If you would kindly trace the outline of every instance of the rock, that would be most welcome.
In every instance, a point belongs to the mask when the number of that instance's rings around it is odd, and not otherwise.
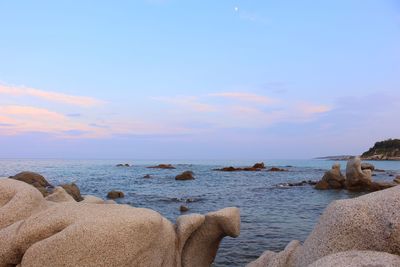
[[[265,165],[262,161],[261,163],[257,163],[252,166],[252,168],[257,169],[265,169]]]
[[[170,164],[158,164],[160,165],[146,167],[149,168],[153,168],[168,169],[175,169],[175,167]]]
[[[321,190],[325,190],[330,189],[329,183],[327,182],[328,181],[323,180],[319,181],[315,186],[315,189]]]
[[[341,252],[337,253],[326,256],[316,261],[307,267],[318,267],[322,266],[327,267],[367,267],[380,266],[393,267],[400,266],[400,256],[384,252],[372,251],[365,251],[349,250],[351,251]]]
[[[372,182],[372,175],[371,170],[368,169],[364,170],[361,169],[361,159],[358,157],[354,157],[356,158],[351,159],[347,162],[346,171],[346,179],[345,184],[347,189],[351,191],[367,191],[369,188]]]
[[[371,193],[352,199],[334,201],[325,209],[314,229],[301,247],[297,241],[287,250],[279,253],[269,252],[265,252],[256,262],[263,262],[263,265],[248,265],[252,266],[275,267],[293,267],[308,266],[313,263],[327,256],[342,252],[354,250],[367,250],[383,252],[400,255],[400,197],[400,185],[392,188],[377,192]],[[329,266],[331,265],[318,264],[313,266]],[[363,266],[365,265],[345,265],[343,266]],[[350,259],[346,255],[345,260]],[[382,261],[386,260],[382,257]]]
[[[180,212],[183,212],[181,213],[189,211],[189,208],[187,206],[183,205],[181,205],[180,208]]]
[[[175,177],[175,180],[191,180],[195,179],[193,175],[195,174],[191,171],[186,171],[180,174]]]
[[[333,189],[339,189],[344,188],[345,184],[345,178],[342,174],[340,168],[340,164],[333,164],[332,169],[326,172],[325,173],[320,182],[319,181],[315,188],[320,190]]]
[[[367,163],[362,163],[361,165],[361,169],[364,170],[368,169],[372,171],[371,172],[375,170],[375,166],[373,164]]]
[[[130,167],[130,165],[126,163],[127,164],[117,164],[116,167]]]
[[[65,191],[65,189],[59,186],[55,188],[51,194],[44,198],[48,201],[57,202],[75,202],[75,199],[69,194]]]
[[[70,183],[72,184],[65,184],[59,185],[78,202],[83,200],[82,196],[81,196],[79,188],[75,183]]]
[[[112,199],[122,198],[124,197],[124,193],[121,191],[116,191],[115,190],[108,192],[107,197],[107,198]]]
[[[259,163],[254,164],[252,167],[232,167],[234,166],[219,168],[221,169],[213,169],[216,171],[224,171],[228,172],[239,171],[262,171],[260,170],[265,169],[265,166],[263,162]]]
[[[305,181],[297,182],[281,183],[274,186],[279,187],[290,187],[299,186],[312,185],[316,185],[317,183],[316,181],[308,180],[303,180]]]
[[[136,266],[140,267],[155,266],[210,266],[215,258],[219,244],[225,236],[238,237],[240,230],[240,217],[238,208],[228,208],[203,215],[199,214],[183,215],[177,218],[175,225],[155,211],[142,208],[134,208],[127,205],[99,205],[88,203],[64,202],[58,203],[46,201],[37,189],[18,181],[10,179],[0,180],[0,266],[106,266]]]
[[[395,182],[372,182],[368,189],[368,191],[370,191],[372,192],[387,189],[393,187],[397,185]]]
[[[147,174],[142,177],[147,179],[151,178],[151,175]]]
[[[11,178],[17,180],[22,181],[31,185],[35,187],[45,196],[49,195],[50,193],[47,189],[48,187],[52,187],[52,186],[43,176],[39,174],[34,172],[24,171],[10,177]]]
[[[296,240],[295,240],[293,241],[292,241],[287,245],[283,251],[278,253],[270,251],[266,251],[256,260],[246,265],[246,267],[291,267],[287,261],[291,258],[293,253],[301,246],[300,242]]]
[[[274,172],[279,172],[288,171],[286,169],[276,168],[278,167],[273,167],[271,168],[267,171]]]
[[[105,202],[104,200],[98,197],[90,195],[85,195],[84,197],[83,195],[83,200],[80,202],[85,203],[100,204],[104,204]]]
[[[400,175],[397,175],[395,179],[393,181],[398,184],[400,184]]]
[[[379,169],[374,169],[375,172],[385,172],[385,170]]]

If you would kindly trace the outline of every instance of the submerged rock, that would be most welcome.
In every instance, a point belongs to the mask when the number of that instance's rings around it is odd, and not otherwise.
[[[180,212],[185,212],[189,211],[189,208],[187,206],[183,205],[181,205],[180,208]]]
[[[282,172],[287,171],[289,170],[279,168],[277,167],[273,167],[269,169],[268,170],[268,171],[273,172]]]
[[[126,163],[127,164],[117,164],[116,167],[130,167],[130,165]]]
[[[160,165],[146,167],[149,168],[153,168],[168,169],[175,169],[175,167],[170,164],[158,164]]]
[[[98,205],[90,203],[63,202],[58,203],[45,200],[38,190],[31,186],[22,182],[11,179],[0,179],[0,266],[135,266],[141,267],[154,266],[169,266],[173,267],[190,266],[210,266],[215,258],[219,244],[225,236],[237,237],[240,232],[240,221],[239,208],[227,208],[203,215],[199,214],[183,215],[177,218],[175,225],[158,213],[148,209],[131,207],[127,205]]]
[[[124,197],[124,193],[121,191],[111,190],[113,191],[108,192],[107,197],[107,198],[112,199],[122,198]]]
[[[151,175],[147,174],[142,177],[147,179],[151,178]]]
[[[186,171],[180,174],[175,177],[175,180],[191,180],[195,179],[193,175],[195,174],[191,171]]]

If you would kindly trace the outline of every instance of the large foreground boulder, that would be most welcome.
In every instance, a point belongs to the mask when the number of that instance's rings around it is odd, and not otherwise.
[[[134,208],[127,205],[106,205],[77,202],[62,202],[58,203],[45,200],[38,190],[27,184],[10,179],[0,179],[0,267],[18,266],[25,267],[47,266],[58,267],[68,267],[83,266],[87,267],[124,266],[136,266],[140,267],[155,266],[187,267],[192,266],[204,267],[210,266],[216,255],[220,241],[226,236],[237,237],[240,231],[240,217],[238,208],[228,208],[204,215],[198,214],[184,215],[177,218],[175,225],[155,211],[141,208]]]
[[[17,174],[13,176],[10,176],[10,178],[27,183],[37,188],[43,195],[44,196],[46,196],[50,194],[49,190],[47,190],[48,187],[52,187],[52,185],[41,175],[37,173],[28,171],[24,171]]]
[[[252,267],[300,267],[307,266],[327,256],[341,252],[356,250],[361,251],[377,251],[400,255],[400,185],[392,188],[377,192],[372,193],[353,199],[335,201],[330,204],[323,213],[314,229],[301,247],[299,241],[293,241],[286,247],[284,251],[278,253],[272,252],[266,252],[256,261],[248,265]],[[382,255],[382,262],[392,261],[397,262],[398,258]],[[349,254],[344,254],[342,258],[344,262],[349,260]],[[363,265],[331,265],[334,266],[365,266]],[[311,266],[332,266],[330,265],[317,265]],[[390,265],[380,265],[383,266],[392,266]],[[370,258],[371,262],[375,261]],[[359,259],[363,256],[358,256]]]
[[[327,171],[322,178],[317,184],[315,188],[318,189],[322,190],[327,189],[340,189],[344,187],[345,185],[345,178],[342,174],[340,170],[340,163],[339,165],[338,163],[333,165],[331,170]]]

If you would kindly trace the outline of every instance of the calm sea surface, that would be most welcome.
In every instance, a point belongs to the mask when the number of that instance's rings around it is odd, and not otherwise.
[[[333,200],[356,197],[357,194],[340,191],[316,191],[311,186],[291,187],[290,188],[275,186],[281,183],[320,179],[334,162],[321,160],[264,160],[265,165],[286,168],[289,172],[218,172],[211,169],[227,166],[250,166],[256,162],[236,161],[192,161],[188,162],[163,160],[155,161],[122,160],[0,160],[0,176],[8,176],[27,170],[40,173],[55,185],[63,183],[76,182],[81,190],[82,194],[90,194],[105,198],[107,192],[114,189],[125,192],[125,198],[118,200],[119,203],[129,204],[136,207],[145,207],[158,211],[173,222],[180,215],[179,206],[183,204],[188,206],[193,213],[205,213],[232,206],[240,207],[241,213],[241,233],[239,238],[225,238],[222,243],[214,266],[242,266],[258,257],[264,250],[280,251],[293,239],[304,241],[326,206]],[[383,162],[372,162],[377,168],[387,170],[383,173],[376,173],[375,180],[391,181],[394,177],[390,175],[400,174],[400,162],[381,161]],[[175,181],[174,176],[186,170],[194,171],[196,180],[188,181]],[[148,169],[147,166],[161,163],[173,163],[177,168],[173,170]],[[134,166],[128,168],[114,167],[118,163],[128,163]],[[147,180],[142,177],[148,173],[153,177]],[[347,163],[341,161],[342,170]]]

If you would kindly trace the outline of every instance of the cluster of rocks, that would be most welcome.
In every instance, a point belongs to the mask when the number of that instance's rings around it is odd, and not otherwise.
[[[247,267],[300,267],[304,266],[313,267],[343,267],[352,266],[356,267],[377,266],[400,266],[400,229],[399,225],[400,219],[400,185],[386,190],[372,193],[353,199],[333,201],[324,211],[314,229],[303,244],[296,240],[289,243],[283,251],[279,252],[266,251],[256,260],[247,265]]]
[[[333,189],[346,189],[350,191],[376,191],[392,187],[398,184],[394,182],[377,182],[372,180],[372,171],[376,170],[372,164],[362,163],[360,157],[354,157],[348,160],[346,168],[346,175],[344,176],[341,172],[340,168],[340,164],[334,164],[331,170],[327,171],[319,182],[316,184],[315,188],[320,190]]]
[[[54,191],[45,198],[37,188],[16,179],[0,178],[0,266],[136,266],[140,267],[155,266],[210,266],[215,258],[219,244],[225,236],[237,237],[240,232],[240,219],[239,208],[226,208],[215,212],[211,212],[204,215],[200,214],[185,215],[178,217],[174,224],[153,210],[117,204],[110,205],[98,198],[91,196],[78,203],[61,187],[56,187]]]
[[[260,171],[267,168],[263,162],[260,163],[257,163],[250,167],[232,167],[234,166],[220,168],[218,169],[213,169],[216,171],[235,172],[233,171]],[[266,171],[288,171],[285,169],[283,169],[275,167],[272,167]]]
[[[173,165],[169,164],[158,164],[160,165],[146,167],[148,168],[152,168],[165,169],[176,169]]]
[[[117,164],[116,167],[130,167],[130,164],[126,163],[127,164]]]
[[[311,185],[315,185],[319,182],[316,181],[308,180],[304,180],[300,182],[295,182],[281,183],[276,185],[276,187],[293,187],[300,186]]]

